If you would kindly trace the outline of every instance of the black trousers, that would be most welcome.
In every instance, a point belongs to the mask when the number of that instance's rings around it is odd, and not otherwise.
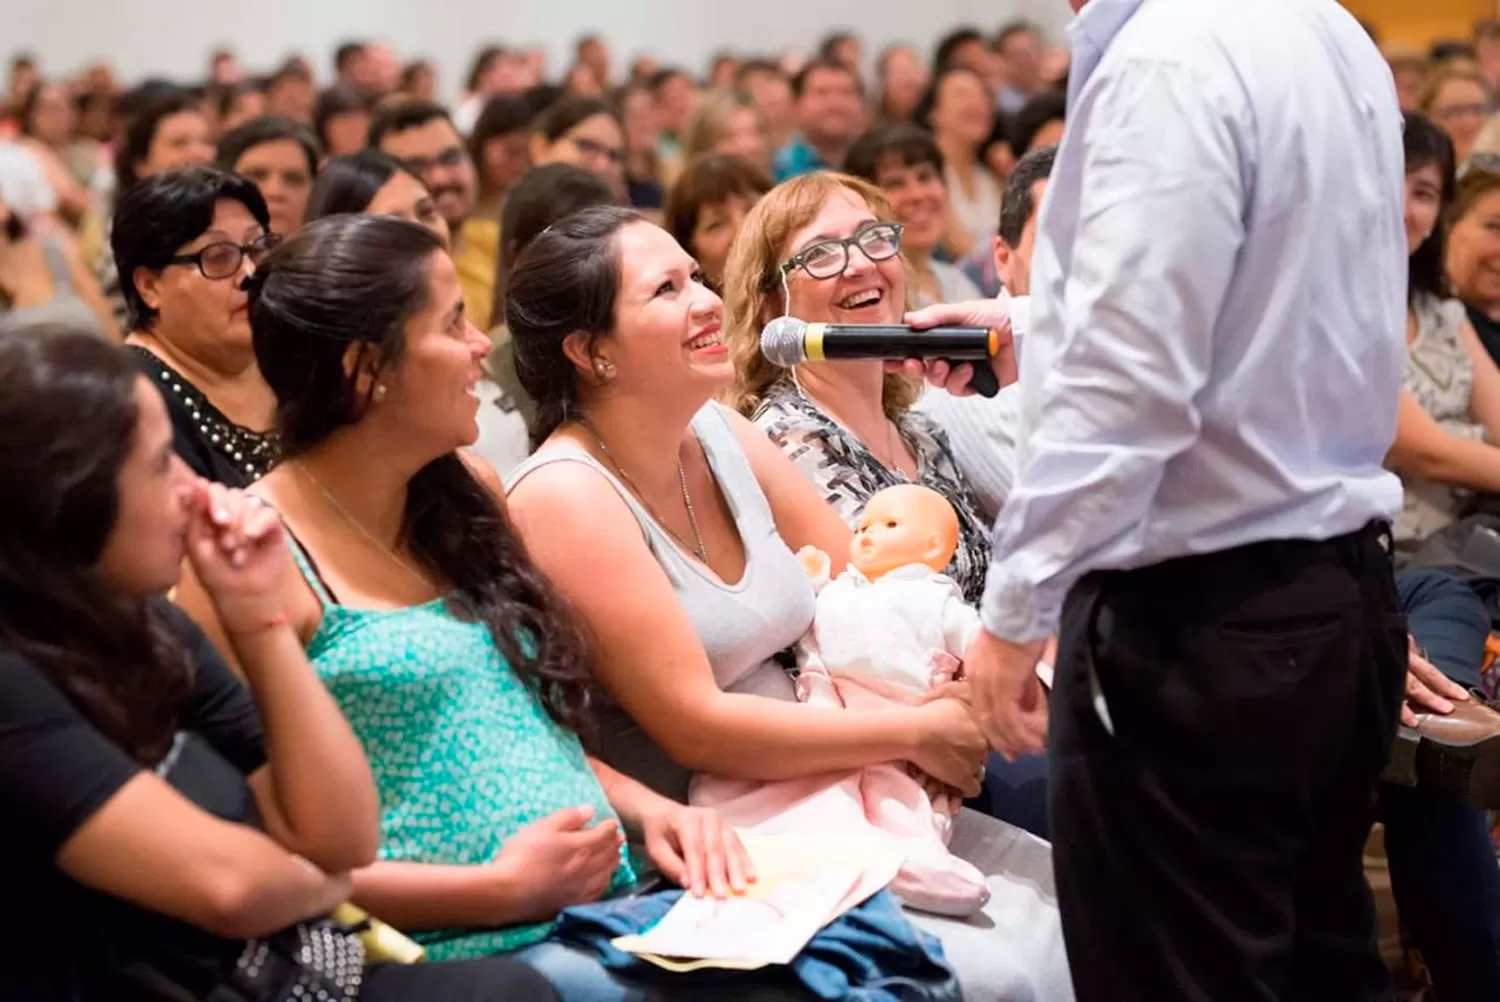
[[[1376,948],[1373,904],[1362,870],[1362,849],[1373,818],[1375,786],[1393,739],[1404,689],[1406,632],[1379,526],[1334,541],[1267,542],[1125,572],[1096,573],[1081,580],[1065,601],[1051,720],[1050,816],[1062,924],[1079,1002],[1361,1001],[1388,998],[1388,977]],[[1102,692],[1113,734],[1101,720],[1094,697]]]

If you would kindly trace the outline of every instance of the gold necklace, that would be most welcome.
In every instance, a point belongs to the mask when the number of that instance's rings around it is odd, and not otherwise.
[[[590,435],[628,488],[637,496],[654,520],[686,548],[687,543],[671,529],[656,511],[647,498],[626,472],[590,421],[580,415],[576,420]],[[689,489],[686,482],[684,466],[679,456],[677,464],[677,475],[685,507],[696,544],[696,555],[705,566],[709,565],[708,552],[702,536]]]
[[[432,592],[441,593],[435,584],[407,561],[402,559],[388,546],[379,540],[357,520],[351,516],[321,482],[298,460],[293,460],[290,465],[303,477],[316,487],[339,517],[367,540],[383,555],[395,565],[419,581]]]

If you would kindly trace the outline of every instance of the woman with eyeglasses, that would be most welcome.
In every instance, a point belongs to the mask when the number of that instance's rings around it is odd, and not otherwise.
[[[751,210],[731,252],[725,278],[726,331],[737,374],[727,402],[761,428],[817,486],[846,522],[853,525],[868,498],[883,488],[905,482],[919,483],[940,492],[954,507],[960,519],[960,543],[948,571],[972,604],[982,596],[990,551],[989,531],[972,491],[956,465],[945,433],[926,416],[911,410],[922,388],[903,375],[887,373],[881,360],[809,362],[788,371],[767,360],[760,351],[761,329],[777,316],[790,315],[810,323],[899,324],[908,306],[907,269],[901,257],[902,230],[884,193],[867,182],[847,175],[820,173],[792,179],[775,188]]]
[[[590,208],[556,222],[524,250],[508,283],[507,313],[520,381],[537,405],[530,430],[541,447],[508,480],[508,512],[537,568],[581,617],[594,647],[593,673],[611,698],[599,722],[600,754],[612,767],[677,800],[685,798],[691,771],[765,780],[798,779],[899,759],[969,794],[979,789],[986,748],[963,701],[945,694],[919,706],[832,710],[799,702],[779,656],[805,633],[813,619],[814,593],[793,551],[812,545],[831,555],[835,574],[846,564],[852,534],[816,488],[751,422],[714,401],[734,381],[734,366],[724,343],[723,304],[702,282],[696,263],[669,234],[626,209]],[[976,850],[968,859],[991,877],[992,904],[979,924],[912,915],[913,923],[938,936],[968,998],[1071,999],[1055,907],[1050,904],[1051,858],[1046,846],[1026,834],[964,811],[955,830],[955,845]],[[879,240],[895,241],[890,232],[863,238],[876,257],[890,260]]]
[[[1420,107],[1423,112],[1446,133],[1453,143],[1456,162],[1462,164],[1474,149],[1479,136],[1494,109],[1494,94],[1491,84],[1470,64],[1452,64],[1438,68],[1429,76],[1423,89]]]
[[[600,176],[619,194],[625,194],[624,149],[625,139],[620,119],[611,106],[596,98],[568,97],[557,102],[539,118],[531,142],[532,164],[569,163],[582,167]]]
[[[205,166],[155,175],[126,190],[115,212],[111,240],[131,321],[126,341],[165,397],[173,426],[176,451],[198,476],[235,487],[245,486],[268,472],[279,451],[271,429],[275,401],[256,364],[251,344],[244,279],[253,273],[255,262],[275,244],[267,205],[254,183],[229,171]]]

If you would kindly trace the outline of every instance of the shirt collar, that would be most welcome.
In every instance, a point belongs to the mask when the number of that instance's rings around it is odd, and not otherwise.
[[[1075,105],[1082,88],[1100,61],[1105,51],[1118,33],[1146,0],[1091,0],[1069,25],[1068,31],[1072,52],[1072,66],[1068,84],[1068,103],[1070,108]]]

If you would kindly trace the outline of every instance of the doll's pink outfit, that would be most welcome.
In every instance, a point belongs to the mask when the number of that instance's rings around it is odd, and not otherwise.
[[[960,658],[981,627],[977,612],[965,603],[955,582],[923,565],[913,564],[890,571],[872,582],[852,567],[831,583],[825,574],[814,582],[818,602],[812,628],[798,645],[798,699],[809,704],[858,709],[920,704],[932,687],[952,679]],[[982,873],[947,850],[953,816],[961,806],[955,797],[934,803],[903,763],[886,763],[848,772],[766,783],[698,775],[689,796],[694,805],[716,808],[734,826],[761,834],[853,831],[872,826],[900,841],[908,858],[890,889],[910,906],[941,914],[968,915],[981,909],[990,896]]]

